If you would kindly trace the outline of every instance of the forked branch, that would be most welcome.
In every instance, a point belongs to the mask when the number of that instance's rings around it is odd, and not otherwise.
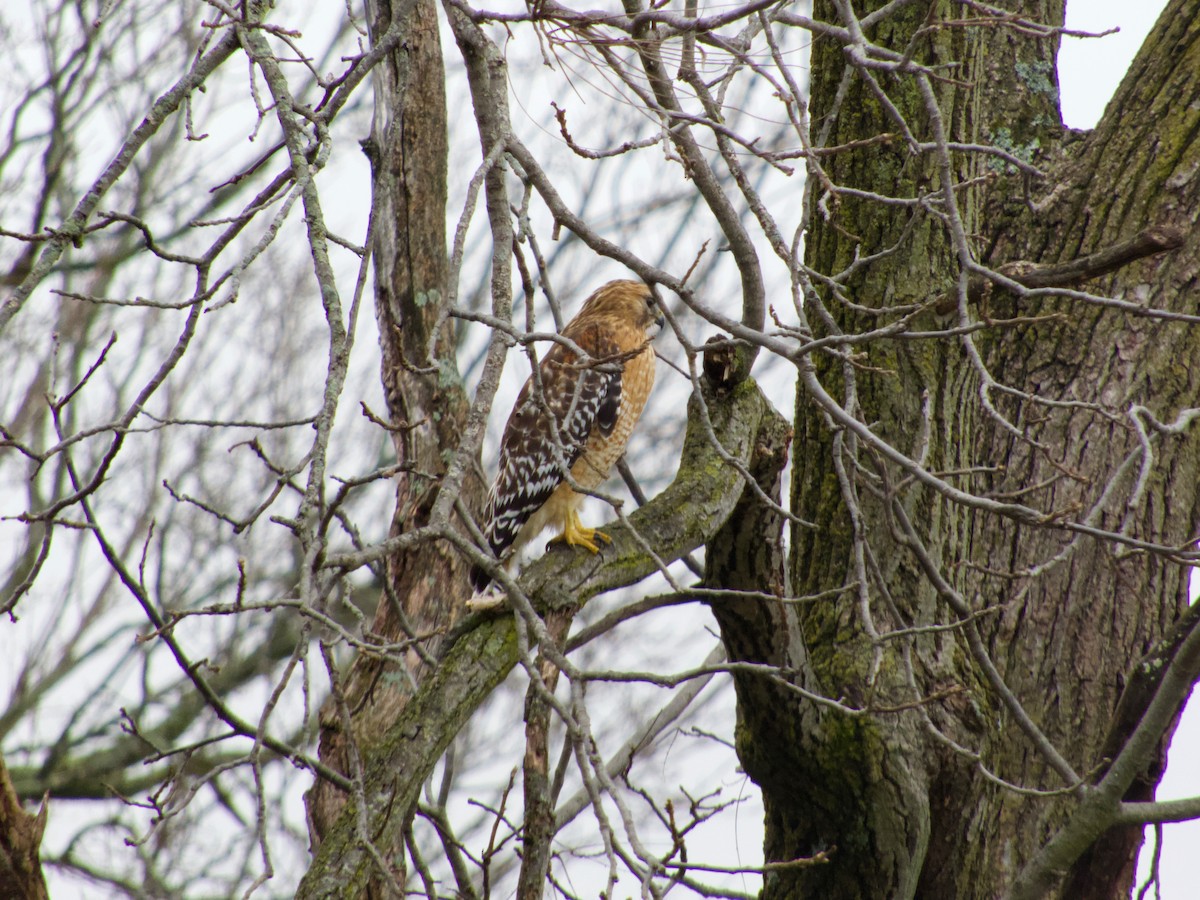
[[[745,488],[742,477],[713,446],[693,397],[680,467],[675,480],[654,500],[629,516],[631,529],[618,524],[608,529],[613,543],[603,554],[585,560],[569,548],[556,549],[528,567],[517,585],[539,611],[579,607],[598,594],[635,583],[658,569],[654,558],[644,550],[638,535],[655,548],[660,559],[671,563],[709,540],[727,519]],[[467,619],[447,640],[440,663],[364,761],[363,793],[369,832],[378,846],[391,846],[417,801],[421,786],[464,723],[518,661],[517,635],[513,617],[484,614]],[[355,824],[360,814],[351,800],[325,839],[296,897],[357,896],[374,874],[370,854],[358,839]],[[705,397],[708,417],[725,452],[744,466],[748,463],[761,425],[771,414],[771,406],[753,381],[745,381],[723,398]]]

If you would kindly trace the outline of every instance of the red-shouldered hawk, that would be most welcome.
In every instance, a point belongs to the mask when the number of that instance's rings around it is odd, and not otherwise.
[[[538,365],[543,396],[539,399],[532,376],[524,385],[509,418],[501,442],[497,477],[492,485],[484,517],[484,535],[498,559],[512,558],[547,526],[554,525],[562,532],[557,539],[598,553],[597,539],[609,542],[607,536],[581,524],[577,513],[583,499],[564,478],[564,469],[581,488],[594,489],[604,482],[623,452],[650,393],[655,378],[655,355],[650,342],[664,324],[655,292],[641,281],[612,280],[594,292],[562,333],[588,354],[587,359],[556,341]],[[485,588],[491,578],[481,569],[474,568],[470,579],[477,590]]]

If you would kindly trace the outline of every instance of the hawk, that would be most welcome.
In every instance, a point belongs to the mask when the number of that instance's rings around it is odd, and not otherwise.
[[[639,281],[619,280],[604,284],[589,297],[561,334],[587,353],[585,358],[563,343],[555,342],[538,366],[540,393],[533,375],[524,385],[506,425],[500,447],[498,471],[485,508],[483,533],[497,559],[511,559],[545,528],[554,524],[561,532],[556,539],[598,553],[597,539],[609,542],[608,536],[581,524],[577,513],[583,498],[563,475],[567,470],[577,486],[591,491],[603,483],[622,454],[645,405],[655,379],[655,355],[650,342],[664,324],[654,289]],[[478,566],[470,575],[477,592],[487,587],[491,577]]]

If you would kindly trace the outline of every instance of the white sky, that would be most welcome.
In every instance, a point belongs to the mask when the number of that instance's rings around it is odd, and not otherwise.
[[[1095,39],[1063,38],[1059,56],[1059,74],[1064,120],[1072,128],[1092,128],[1098,120],[1137,51],[1165,4],[1165,0],[1069,0],[1067,8],[1067,28],[1098,33],[1114,28],[1120,28],[1118,33]]]

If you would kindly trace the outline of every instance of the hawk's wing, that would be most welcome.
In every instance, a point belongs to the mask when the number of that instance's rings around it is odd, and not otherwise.
[[[564,480],[564,474],[577,461],[594,427],[604,434],[611,433],[617,421],[621,396],[620,364],[610,361],[621,351],[610,332],[597,324],[581,329],[570,337],[592,357],[586,361],[562,344],[555,343],[538,366],[543,394],[539,397],[532,377],[525,383],[506,426],[500,449],[499,470],[489,498],[484,520],[488,523],[485,534],[493,552],[499,556],[513,541],[529,517],[541,507]]]

